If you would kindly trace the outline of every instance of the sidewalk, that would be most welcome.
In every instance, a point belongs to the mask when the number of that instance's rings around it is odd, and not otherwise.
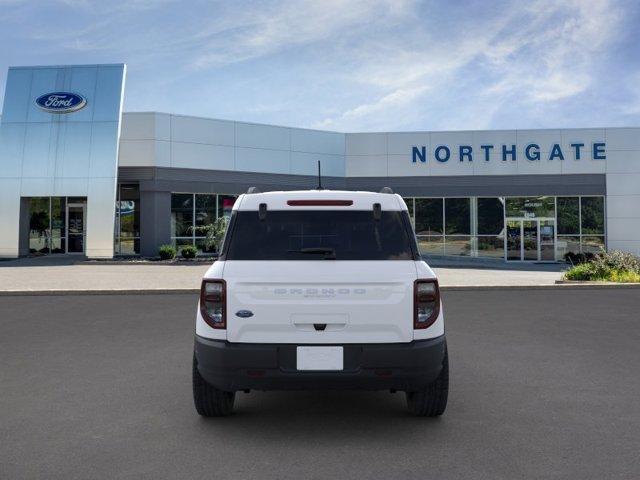
[[[39,292],[55,290],[70,291],[134,291],[147,290],[151,291],[198,290],[203,273],[209,268],[209,263],[189,264],[124,264],[120,265],[106,264],[89,264],[67,258],[27,258],[0,262],[0,292],[21,292],[28,291]],[[454,265],[433,267],[442,287],[499,286],[529,286],[552,285],[561,277],[564,265],[540,265],[532,264],[515,266],[511,265],[484,265],[472,266],[463,263]]]

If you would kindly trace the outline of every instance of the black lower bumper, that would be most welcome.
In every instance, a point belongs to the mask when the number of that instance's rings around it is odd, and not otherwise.
[[[441,370],[446,348],[445,335],[437,338],[401,344],[343,344],[344,351],[344,369],[340,371],[298,371],[296,365],[296,344],[243,344],[195,337],[195,353],[199,374],[210,384],[223,391],[232,391],[253,389],[260,390],[358,389],[371,390],[384,390],[391,389],[415,392],[435,380]]]

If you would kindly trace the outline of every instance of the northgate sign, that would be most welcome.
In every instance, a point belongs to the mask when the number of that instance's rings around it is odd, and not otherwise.
[[[567,157],[579,160],[589,157],[593,160],[606,160],[605,142],[594,142],[588,147],[583,143],[570,143],[568,151],[562,149],[560,144],[553,144],[549,152],[545,157],[548,160],[563,160]],[[529,143],[520,153],[515,145],[502,145],[497,147],[490,144],[480,146],[481,152],[476,151],[475,155],[485,161],[490,161],[490,156],[492,152],[501,153],[502,161],[518,161],[518,154],[522,154],[527,161],[539,161],[543,158],[539,143]],[[452,149],[446,145],[439,145],[433,151],[433,157],[437,162],[445,163],[452,159]],[[460,145],[456,150],[457,159],[461,162],[474,160],[474,155],[473,147],[468,145]],[[412,163],[420,162],[424,163],[428,162],[427,146],[412,146]]]

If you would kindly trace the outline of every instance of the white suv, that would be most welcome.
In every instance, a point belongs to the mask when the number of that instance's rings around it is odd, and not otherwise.
[[[445,411],[448,392],[448,361],[442,308],[438,283],[434,273],[420,257],[405,202],[386,187],[382,193],[318,190],[243,194],[236,200],[219,258],[208,270],[203,279],[197,312],[193,366],[193,392],[197,412],[204,416],[221,416],[231,414],[236,390],[353,389],[405,391],[409,410],[418,416],[438,416]]]

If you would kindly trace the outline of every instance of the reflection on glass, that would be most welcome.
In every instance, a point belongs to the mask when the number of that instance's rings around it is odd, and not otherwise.
[[[447,235],[445,238],[445,255],[450,256],[471,256],[471,236],[453,236]]]
[[[59,237],[65,237],[66,235],[65,230],[66,210],[66,199],[63,197],[51,197],[51,224],[52,236]],[[64,253],[63,251],[58,253]]]
[[[507,221],[507,229],[506,231],[507,235],[506,241],[507,245],[507,260],[522,260],[521,243],[521,221],[515,220],[517,221]]]
[[[576,254],[580,252],[580,236],[566,236],[558,235],[557,240],[557,259],[562,260],[567,253],[572,253]]]
[[[228,195],[218,195],[218,217],[225,217],[229,218],[231,215],[233,206],[237,197]]]
[[[551,217],[555,217],[555,204],[554,197],[540,196],[542,197],[516,197],[506,198],[506,213],[507,217],[521,217],[528,218]]]
[[[31,253],[49,253],[50,219],[50,202],[48,197],[32,197],[29,202],[30,225],[29,240],[29,248]]]
[[[445,235],[460,234],[464,234],[468,235],[471,233],[470,210],[470,198],[445,198]]]
[[[478,257],[495,258],[504,258],[504,240],[502,236],[477,236],[477,243]]]
[[[598,253],[604,248],[605,244],[605,240],[604,236],[582,236],[582,249],[583,253]]]
[[[582,234],[604,234],[604,197],[581,197]]]
[[[415,229],[417,234],[422,235],[435,235],[443,233],[443,198],[415,198]]]
[[[124,238],[124,237],[120,239],[119,253],[123,255],[136,255],[139,251],[139,239],[129,238]]]
[[[408,209],[408,213],[412,226],[415,230],[415,224],[413,212],[414,212],[414,207],[413,198],[404,198],[404,200],[406,204]]]
[[[523,260],[538,260],[538,244],[537,221],[523,221],[523,234],[522,238],[523,252]]]
[[[195,226],[203,226],[211,224],[215,221],[216,213],[216,196],[208,194],[196,194]]]
[[[120,200],[117,205],[120,218],[120,236],[131,238],[140,236],[139,229],[140,208],[139,199],[139,189],[137,185],[120,185]]]
[[[421,255],[430,256],[444,256],[444,242],[442,236],[417,236],[418,249]]]
[[[557,208],[558,234],[571,235],[577,235],[580,233],[579,210],[579,197],[557,197]]]
[[[118,197],[116,202],[114,253],[122,255],[134,255],[139,254],[140,222],[140,195],[139,186],[135,184],[120,184],[118,187]]]
[[[540,236],[539,240],[540,244],[540,260],[545,261],[555,261],[555,226],[553,220],[543,220],[539,222]]]
[[[68,217],[68,224],[67,249],[68,253],[84,253],[84,236],[85,228],[84,205],[73,205],[69,204],[67,213]]]
[[[67,239],[55,236],[51,238],[51,253],[56,254],[56,253],[61,254],[67,253],[66,252],[66,240]]]
[[[29,202],[30,227],[29,240],[29,248],[31,253],[53,254],[60,254],[84,251],[85,218],[83,213],[87,198],[81,197],[33,197]],[[80,205],[69,207],[71,198]],[[70,234],[81,239],[69,239]]]
[[[477,223],[478,221],[477,229],[478,235],[498,235],[502,233],[504,228],[504,211],[503,200],[500,198],[478,198],[477,201]]]
[[[181,237],[192,236],[193,214],[193,194],[172,194],[171,205],[171,237]]]
[[[173,246],[180,252],[181,248],[188,245],[193,245],[193,238],[189,237],[190,238],[176,238],[172,239]]]
[[[195,239],[195,245],[199,252],[209,253],[213,253],[217,250],[213,247],[207,247],[206,244],[206,240],[203,236]]]

